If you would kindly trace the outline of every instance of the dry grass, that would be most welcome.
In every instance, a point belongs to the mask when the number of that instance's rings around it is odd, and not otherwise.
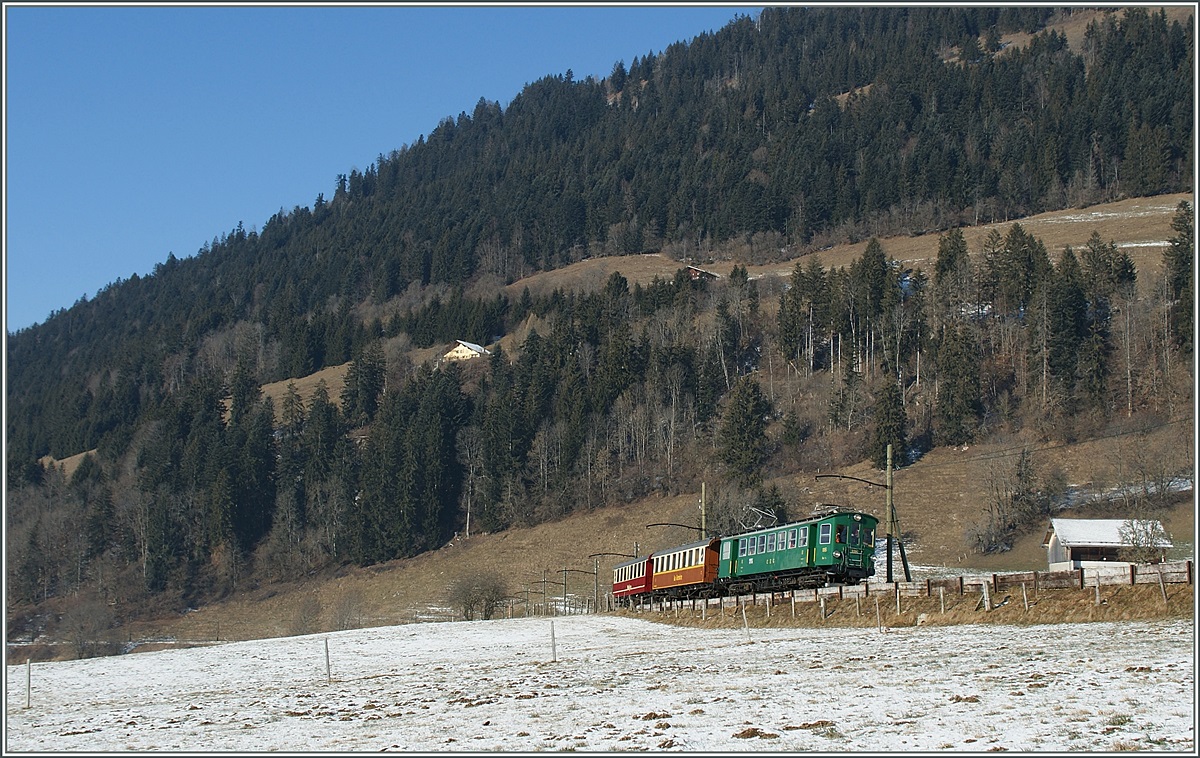
[[[1054,261],[1066,246],[1082,248],[1094,231],[1104,240],[1114,242],[1131,256],[1137,268],[1140,286],[1147,287],[1162,273],[1162,254],[1173,232],[1170,225],[1178,203],[1183,200],[1194,201],[1190,194],[1174,194],[1143,198],[1133,198],[1077,210],[1056,211],[1017,220],[1026,231],[1043,241]],[[600,289],[613,272],[619,272],[632,284],[636,282],[647,285],[656,277],[668,281],[683,264],[662,254],[638,255],[588,259],[563,268],[536,274],[507,286],[504,293],[511,299],[518,299],[526,286],[534,297],[550,294],[555,288],[585,290]],[[931,271],[936,258],[939,234],[889,237],[880,239],[885,254],[911,267]],[[853,244],[840,244],[814,254],[826,268],[845,267],[863,254],[867,241]],[[977,256],[986,237],[993,229],[1004,235],[1014,222],[1010,221],[963,228],[963,235],[973,256]],[[789,277],[797,262],[808,258],[800,257],[766,265],[746,265],[750,277],[773,276]],[[727,278],[737,261],[729,260],[697,264]]]
[[[746,624],[753,628],[874,628],[881,625],[885,628],[971,624],[997,624],[1020,625],[1145,620],[1167,618],[1192,618],[1194,609],[1194,586],[1167,585],[1168,602],[1164,604],[1159,586],[1105,586],[1101,588],[1101,605],[1095,605],[1095,588],[1027,591],[1029,605],[1027,609],[1020,589],[1003,591],[993,602],[1004,604],[987,611],[982,608],[979,594],[945,595],[946,611],[942,613],[940,597],[902,597],[898,614],[894,594],[874,595],[862,598],[827,599],[823,620],[819,602],[796,602],[794,617],[791,602],[775,603],[768,618],[765,598],[760,596],[752,606],[746,597]],[[690,608],[655,613],[621,610],[620,615],[655,619],[682,626],[712,628],[741,628],[744,624],[740,609],[729,598],[723,613],[718,608],[709,608],[706,615]]]
[[[1066,37],[1069,47],[1076,52],[1081,50],[1088,25],[1101,19],[1106,14],[1104,10],[1084,8],[1072,8],[1058,12],[1047,25],[1046,29],[1053,29]],[[1184,24],[1193,14],[1193,6],[1141,6],[1150,14],[1166,13],[1168,24],[1174,21]],[[1022,32],[1006,35],[1002,39],[1009,49],[1026,47],[1033,36]],[[1125,9],[1115,8],[1116,13],[1123,14]]]

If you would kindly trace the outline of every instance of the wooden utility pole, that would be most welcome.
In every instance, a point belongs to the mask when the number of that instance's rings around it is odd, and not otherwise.
[[[892,542],[894,537],[898,544],[906,582],[912,582],[910,569],[900,534],[900,527],[893,500],[893,452],[892,445],[888,443],[887,450],[886,491],[886,506],[888,513],[887,553],[887,582],[893,582],[892,559]]]

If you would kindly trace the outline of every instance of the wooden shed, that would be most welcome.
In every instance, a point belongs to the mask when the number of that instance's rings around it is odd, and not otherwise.
[[[1160,562],[1165,557],[1163,552],[1172,546],[1160,521],[1141,519],[1051,519],[1051,524],[1042,543],[1047,550],[1049,569],[1053,571],[1117,565],[1130,562],[1125,558],[1129,550],[1148,548],[1156,551],[1157,555],[1152,562]]]

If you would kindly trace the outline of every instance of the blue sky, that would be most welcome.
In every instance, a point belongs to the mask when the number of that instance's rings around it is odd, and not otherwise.
[[[761,6],[388,6],[68,6],[6,4],[4,9],[5,87],[5,328],[10,333],[40,321],[119,278],[147,274],[170,253],[185,258],[238,224],[258,229],[278,210],[311,205],[319,192],[332,197],[337,174],[365,168],[379,157],[430,132],[442,118],[472,111],[480,97],[506,106],[524,85],[550,74],[605,77],[615,64],[721,28],[738,15],[755,15]]]

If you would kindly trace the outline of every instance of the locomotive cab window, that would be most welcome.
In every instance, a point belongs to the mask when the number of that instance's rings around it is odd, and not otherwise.
[[[840,524],[836,526],[836,531],[835,542],[839,544],[845,544],[846,540],[846,526]]]
[[[830,544],[832,536],[832,524],[826,523],[820,525],[819,544],[824,545]]]
[[[860,525],[856,523],[851,525],[850,524],[849,545],[852,547],[859,547],[860,529]]]
[[[748,553],[748,540],[740,539],[738,547],[738,557],[746,557]]]

